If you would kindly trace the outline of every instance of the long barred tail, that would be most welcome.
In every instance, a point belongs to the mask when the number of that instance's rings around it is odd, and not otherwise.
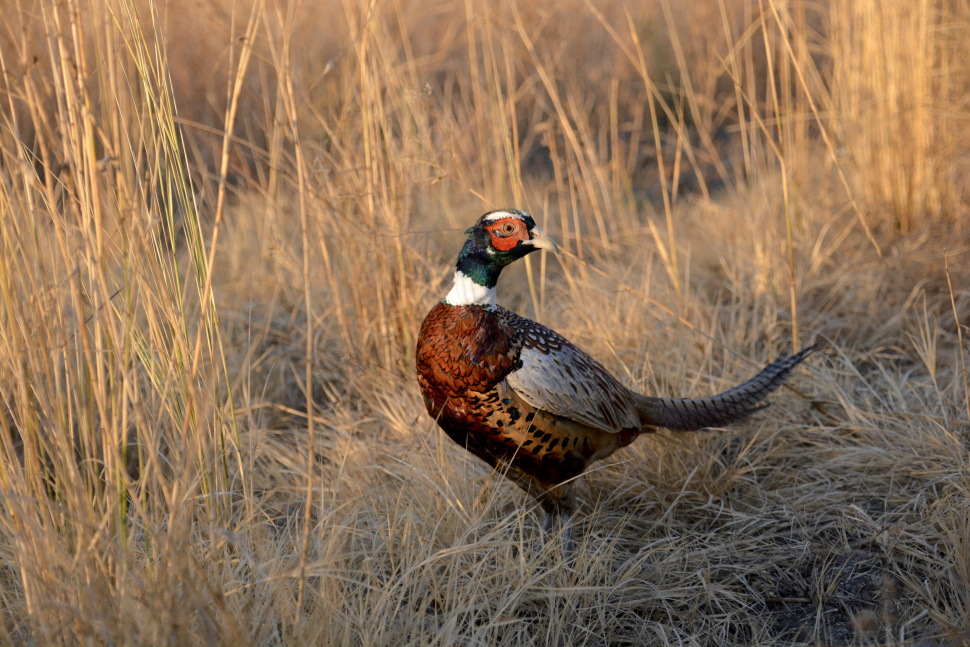
[[[759,404],[765,397],[780,386],[795,367],[819,347],[814,345],[792,356],[780,359],[768,365],[756,376],[725,392],[704,399],[673,399],[644,396],[643,401],[639,408],[641,423],[645,426],[663,427],[673,430],[689,431],[715,426],[722,426],[743,418],[767,406]]]

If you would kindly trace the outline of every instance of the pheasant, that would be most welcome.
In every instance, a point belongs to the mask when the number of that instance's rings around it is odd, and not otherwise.
[[[570,483],[591,465],[630,444],[641,434],[661,428],[686,431],[732,423],[764,407],[760,404],[815,347],[770,364],[754,377],[725,392],[702,399],[672,399],[647,396],[627,388],[585,352],[549,328],[496,305],[495,286],[503,267],[541,248],[558,252],[557,244],[542,232],[529,214],[512,208],[485,213],[466,233],[467,240],[458,256],[452,289],[426,316],[417,339],[416,372],[428,413],[451,439],[505,475],[539,502],[544,512],[542,530],[549,531],[553,517],[562,514],[568,542],[569,519],[576,507]]]

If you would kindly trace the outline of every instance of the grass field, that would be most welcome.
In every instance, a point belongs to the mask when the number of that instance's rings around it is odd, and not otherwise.
[[[0,1],[0,643],[45,645],[970,645],[970,196],[970,4],[965,0],[721,0],[433,2],[429,0]],[[822,347],[756,417],[728,429],[646,436],[582,477],[575,563],[564,561],[561,539],[541,542],[537,510],[522,492],[450,441],[427,415],[414,378],[414,344],[423,315],[447,292],[463,231],[488,209],[525,208],[563,250],[509,267],[499,284],[499,302],[558,330],[599,359],[626,384],[652,394],[693,398],[726,389],[790,349],[818,341]]]

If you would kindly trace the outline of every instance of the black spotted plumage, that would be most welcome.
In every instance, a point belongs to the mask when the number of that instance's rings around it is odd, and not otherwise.
[[[555,250],[555,244],[545,237],[529,215],[512,209],[486,213],[471,229],[459,258],[453,290],[428,313],[419,333],[416,356],[417,377],[430,415],[451,438],[491,465],[503,469],[506,475],[539,501],[547,514],[570,513],[575,509],[569,483],[592,464],[658,427],[684,431],[729,424],[762,408],[762,400],[780,385],[790,373],[813,349],[776,361],[749,380],[725,392],[704,399],[672,399],[647,396],[628,389],[594,359],[550,328],[494,305],[494,282],[504,266],[540,247]]]

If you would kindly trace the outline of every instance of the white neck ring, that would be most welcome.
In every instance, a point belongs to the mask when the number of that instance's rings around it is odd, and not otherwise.
[[[454,285],[444,300],[446,304],[454,306],[477,305],[492,309],[496,308],[495,288],[479,285],[459,270],[455,270]]]

